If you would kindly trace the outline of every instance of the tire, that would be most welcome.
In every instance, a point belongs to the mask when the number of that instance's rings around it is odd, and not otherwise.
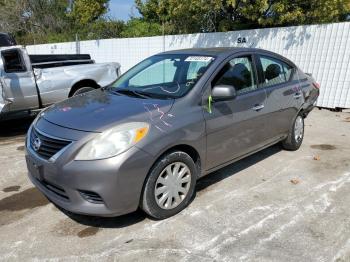
[[[92,87],[88,87],[89,86],[85,87],[79,87],[76,91],[75,89],[74,93],[71,95],[74,96],[78,95],[91,91],[96,89]]]
[[[174,151],[165,155],[157,161],[151,170],[145,182],[140,205],[143,210],[150,216],[156,219],[164,219],[172,216],[178,213],[188,206],[194,195],[197,175],[197,168],[192,158],[187,154],[181,151]],[[175,177],[181,177],[180,180]]]
[[[299,149],[303,141],[304,135],[304,127],[305,129],[304,122],[304,117],[300,114],[298,114],[296,118],[294,120],[293,124],[290,129],[288,136],[283,142],[282,140],[282,147],[287,150],[291,151],[295,151]]]

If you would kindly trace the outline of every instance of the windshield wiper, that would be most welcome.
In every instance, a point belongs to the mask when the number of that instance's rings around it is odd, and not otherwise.
[[[130,90],[132,91],[136,94],[140,96],[143,96],[145,98],[149,98],[166,99],[172,99],[172,97],[165,94],[161,94],[149,92],[144,92],[136,90]]]
[[[132,89],[115,89],[111,91],[114,93],[118,93],[128,95],[128,96],[139,97],[146,99],[148,98],[167,99],[173,99],[173,97],[165,94],[161,94],[148,92],[144,92]]]
[[[141,92],[135,90],[127,89],[117,89],[112,91],[115,93],[119,93],[131,96],[144,98],[148,98],[150,97],[145,94]]]
[[[140,92],[143,94],[151,98],[164,99],[173,99],[174,97],[164,94],[155,93],[147,92],[148,93],[144,92]]]

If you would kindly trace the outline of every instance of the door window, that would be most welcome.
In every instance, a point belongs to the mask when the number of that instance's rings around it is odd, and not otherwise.
[[[22,58],[19,50],[15,49],[13,50],[6,50],[1,52],[4,64],[4,69],[6,73],[12,73],[21,72],[25,72],[26,70],[26,68]]]
[[[207,68],[208,64],[208,62],[198,61],[199,62],[194,61],[192,62],[190,62],[189,67],[187,73],[187,75],[186,80],[189,81],[197,79],[199,75],[200,76],[203,75]]]
[[[285,63],[282,63],[283,67],[284,75],[285,73],[286,81],[287,81],[291,80],[294,70],[295,69],[291,66]]]
[[[260,60],[263,72],[264,77],[262,85],[265,87],[267,87],[287,82],[291,79],[293,71],[293,67],[292,67],[286,63],[276,59],[268,57],[262,56],[260,56]]]
[[[240,94],[255,90],[257,87],[255,74],[253,68],[252,58],[250,56],[235,58],[228,62],[215,78],[212,84],[213,87],[217,85],[229,85],[234,86],[238,94]]]

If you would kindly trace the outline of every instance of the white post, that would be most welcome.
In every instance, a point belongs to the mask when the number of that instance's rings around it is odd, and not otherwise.
[[[75,35],[76,40],[75,38],[76,46],[76,54],[80,54],[80,44],[77,32]]]

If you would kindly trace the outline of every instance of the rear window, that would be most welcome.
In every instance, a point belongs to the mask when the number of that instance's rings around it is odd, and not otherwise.
[[[9,73],[22,72],[26,71],[26,67],[25,66],[21,55],[19,51],[20,50],[15,49],[13,50],[6,50],[1,52],[4,64],[4,68],[5,72]]]

